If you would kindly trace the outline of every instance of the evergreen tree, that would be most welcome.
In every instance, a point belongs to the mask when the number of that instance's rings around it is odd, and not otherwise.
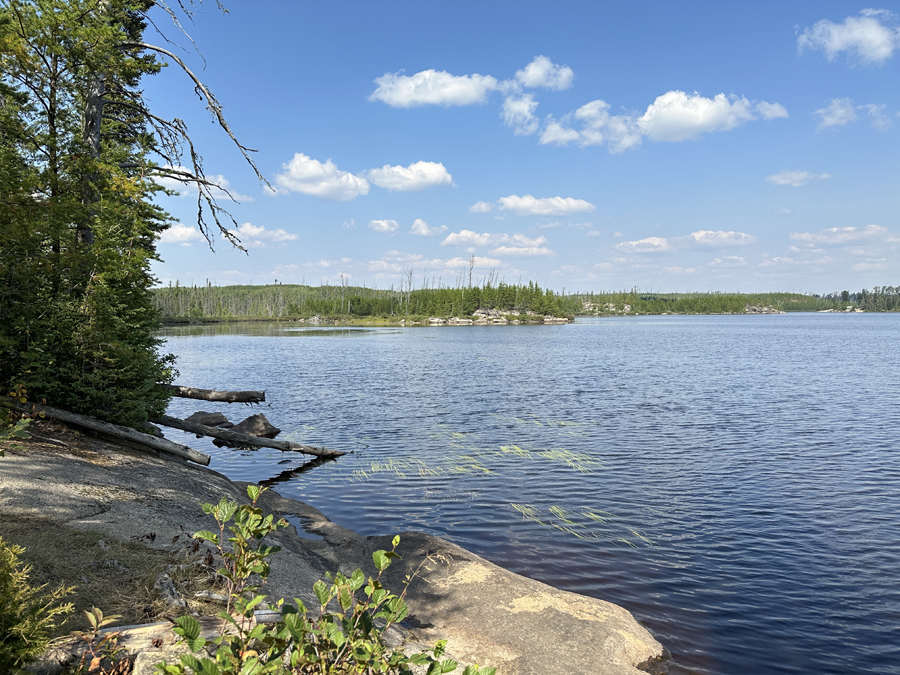
[[[220,212],[183,122],[163,120],[148,109],[139,87],[142,77],[160,72],[160,54],[179,65],[206,97],[207,103],[231,138],[218,103],[176,55],[143,41],[148,11],[156,5],[174,15],[166,5],[152,0],[1,0],[0,5],[0,386],[24,385],[32,398],[135,427],[165,409],[168,397],[157,384],[173,380],[172,357],[158,355],[159,341],[151,336],[158,323],[150,292],[156,238],[169,223],[169,216],[151,201],[160,189],[152,177],[164,174],[199,186],[201,197],[197,214],[202,232],[211,236],[203,215],[211,213],[219,231],[232,238],[219,221]],[[187,143],[192,168],[181,167],[181,149]]]

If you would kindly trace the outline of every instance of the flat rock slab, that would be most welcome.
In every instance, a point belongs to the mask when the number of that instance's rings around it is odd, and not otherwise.
[[[415,649],[433,645],[437,639],[448,639],[448,655],[462,663],[496,666],[500,675],[638,675],[642,672],[665,673],[665,649],[625,609],[604,601],[561,591],[536,581],[513,574],[443,539],[415,531],[400,534],[400,561],[395,561],[384,579],[386,587],[399,593],[405,577],[421,567],[407,590],[410,615],[391,636],[391,641]],[[215,471],[130,449],[121,444],[83,435],[77,450],[26,441],[23,451],[10,448],[0,462],[0,514],[38,515],[75,528],[91,529],[127,542],[153,533],[152,548],[166,548],[179,533],[214,528],[214,522],[198,507],[201,502],[218,502],[222,497],[246,503],[246,484],[233,482]],[[284,549],[272,559],[271,572],[265,591],[271,599],[300,597],[310,607],[317,607],[311,586],[329,570],[349,574],[358,567],[373,576],[372,551],[390,548],[390,537],[363,537],[332,522],[318,510],[268,490],[259,501],[265,511],[298,518],[307,533],[322,537],[318,540],[302,539],[291,526],[269,538]]]

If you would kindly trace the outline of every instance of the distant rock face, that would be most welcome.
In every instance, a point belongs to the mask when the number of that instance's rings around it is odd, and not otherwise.
[[[746,304],[745,309],[745,313],[750,314],[782,314],[787,313],[781,310],[775,308],[770,305],[764,306],[759,306]]]

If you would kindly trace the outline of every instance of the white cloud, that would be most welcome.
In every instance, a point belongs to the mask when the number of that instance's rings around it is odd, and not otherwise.
[[[565,126],[551,117],[548,117],[545,127],[539,139],[539,144],[552,144],[560,146],[564,146],[570,143],[578,141],[581,137],[580,133],[574,129]]]
[[[776,215],[789,215],[792,213],[791,209],[782,207],[781,208],[777,208],[772,211]]]
[[[196,226],[190,226],[180,223],[176,223],[162,232],[158,240],[160,244],[179,244],[183,246],[190,246],[193,241],[205,241],[205,239]]]
[[[217,199],[233,199],[239,202],[250,202],[254,201],[253,197],[241,194],[232,189],[228,180],[221,174],[205,175],[206,180],[211,183],[210,190],[213,197]],[[185,197],[195,197],[199,194],[197,184],[188,180],[183,181],[169,176],[156,175],[152,178],[156,183]],[[170,169],[187,174],[194,173],[189,168],[182,166],[165,165],[162,169]]]
[[[591,231],[586,232],[587,236],[593,237],[596,237],[601,236],[601,232],[596,230],[591,230]]]
[[[802,186],[811,181],[818,180],[825,180],[831,177],[830,174],[825,173],[817,174],[805,171],[795,171],[785,170],[780,172],[766,177],[766,180],[776,185],[798,187]],[[787,209],[776,209],[776,213],[781,214],[786,214],[791,212]]]
[[[458,232],[452,232],[441,242],[441,246],[449,245],[466,246],[484,246],[503,243],[508,240],[508,235],[502,234],[480,233],[465,229]]]
[[[546,246],[548,240],[543,236],[533,238],[517,233],[510,236],[504,233],[479,233],[468,230],[462,230],[458,233],[452,232],[441,242],[441,246],[450,245],[469,247],[484,246],[492,245],[496,247],[489,252],[494,255],[507,256],[551,256],[556,254]]]
[[[807,49],[822,50],[830,62],[843,52],[863,63],[884,63],[900,46],[900,28],[888,25],[896,20],[895,15],[885,10],[864,9],[858,17],[847,17],[841,25],[828,20],[821,20],[798,36],[797,43],[799,52]]]
[[[871,238],[878,238],[891,241],[888,237],[890,231],[885,227],[872,224],[863,227],[836,227],[822,230],[818,232],[791,232],[789,236],[791,240],[802,242],[808,246],[813,246],[825,244],[840,245]]]
[[[345,220],[342,225],[344,229],[356,229],[355,221],[354,218],[350,218],[346,220]]]
[[[534,58],[525,68],[516,72],[516,79],[522,86],[532,88],[541,87],[556,90],[563,90],[571,87],[575,75],[571,67],[555,64],[547,57],[540,55]]]
[[[534,116],[534,112],[538,105],[534,100],[532,94],[525,94],[517,97],[513,96],[507,97],[503,103],[500,116],[505,125],[513,129],[515,135],[532,135],[539,129],[539,120]]]
[[[397,73],[387,73],[374,81],[378,88],[369,96],[369,101],[381,101],[393,107],[406,108],[424,105],[461,106],[485,102],[488,93],[498,88],[498,81],[493,77],[478,74],[455,76],[443,71],[429,69],[410,76],[403,75],[401,71]]]
[[[695,273],[697,271],[696,268],[690,267],[686,268],[681,266],[667,266],[663,268],[667,273],[679,275],[687,275]]]
[[[257,226],[247,222],[230,231],[234,235],[239,239],[244,247],[251,248],[266,248],[269,243],[282,243],[298,239],[299,235],[290,233],[281,228],[273,230],[269,230],[264,226]]]
[[[717,258],[710,262],[708,266],[717,267],[733,267],[746,265],[746,262],[744,258],[739,256],[723,256],[725,257]]]
[[[730,130],[755,118],[751,103],[745,98],[727,97],[723,92],[710,99],[697,94],[687,94],[682,91],[670,91],[657,98],[637,121],[638,126],[644,134],[656,141],[666,141],[673,142],[691,139],[705,132]]]
[[[643,253],[669,251],[672,248],[667,239],[659,237],[649,237],[640,240],[630,241],[624,241],[616,244],[614,248],[625,253]]]
[[[556,197],[546,198],[536,198],[529,194],[524,196],[512,195],[498,199],[501,210],[510,210],[518,215],[537,216],[564,215],[595,210],[595,205],[580,199]]]
[[[756,105],[756,112],[765,120],[770,120],[780,118],[787,118],[789,115],[785,107],[778,103],[770,103],[762,101]]]
[[[812,113],[821,117],[817,128],[821,130],[826,128],[838,126],[843,126],[858,119],[854,106],[850,98],[837,98],[831,100],[828,106],[817,110]]]
[[[420,161],[411,164],[407,167],[386,165],[365,172],[366,177],[377,186],[393,191],[417,191],[432,187],[444,185],[453,185],[452,177],[442,163]]]
[[[494,255],[505,256],[552,256],[556,254],[545,246],[529,246],[501,246],[491,250],[490,253]]]
[[[697,243],[714,246],[725,246],[744,245],[751,244],[756,242],[756,237],[745,233],[732,231],[718,231],[700,230],[690,234],[690,237]]]
[[[886,131],[892,126],[892,122],[887,114],[885,114],[886,104],[864,104],[857,106],[858,109],[866,111],[869,117],[871,125],[878,131]]]
[[[302,153],[296,153],[290,163],[283,165],[284,172],[276,176],[276,184],[286,192],[297,192],[330,200],[347,201],[368,193],[370,186],[366,179],[338,169],[330,158],[324,164]]]
[[[869,271],[887,269],[888,267],[888,260],[885,258],[870,258],[869,261],[857,263],[851,266],[852,269],[856,271]]]
[[[556,254],[546,246],[547,242],[546,238],[542,236],[533,239],[521,234],[515,234],[510,237],[503,235],[503,242],[510,245],[499,246],[489,252],[492,254],[502,256],[552,256]]]
[[[420,236],[436,236],[448,230],[447,225],[441,225],[440,227],[430,226],[422,219],[416,219],[413,224],[410,231],[412,234]]]
[[[487,213],[493,211],[493,205],[490,203],[484,201],[480,201],[469,207],[469,211],[473,213]]]
[[[393,220],[373,220],[368,223],[368,226],[376,232],[392,234],[396,233],[399,227],[397,221]]]
[[[610,152],[617,153],[641,145],[643,135],[659,142],[676,142],[692,139],[703,133],[728,130],[757,119],[771,120],[788,116],[787,110],[781,104],[762,101],[754,103],[745,98],[729,97],[721,93],[711,99],[699,95],[674,90],[657,97],[641,116],[630,114],[611,115],[609,104],[599,99],[587,103],[558,121],[552,116],[547,117],[538,143],[562,146],[574,143],[584,146],[607,144]]]

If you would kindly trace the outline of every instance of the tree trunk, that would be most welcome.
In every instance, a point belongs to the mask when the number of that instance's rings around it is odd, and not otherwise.
[[[184,420],[163,415],[152,420],[154,423],[197,434],[209,436],[241,445],[255,447],[265,447],[277,449],[283,452],[292,451],[322,457],[338,457],[347,453],[329,450],[325,448],[297,444],[290,442],[264,438],[235,432],[228,430],[197,424]]]
[[[200,389],[175,385],[164,384],[160,385],[176,397],[195,399],[216,402],[224,402],[231,403],[235,402],[252,403],[256,403],[265,402],[265,391],[223,391]]]
[[[22,404],[10,399],[15,407],[24,412],[32,412],[32,407],[36,411],[54,419],[126,440],[160,451],[175,455],[199,464],[206,466],[210,464],[210,457],[189,447],[143,433],[131,428],[100,421],[95,418],[37,404]]]

